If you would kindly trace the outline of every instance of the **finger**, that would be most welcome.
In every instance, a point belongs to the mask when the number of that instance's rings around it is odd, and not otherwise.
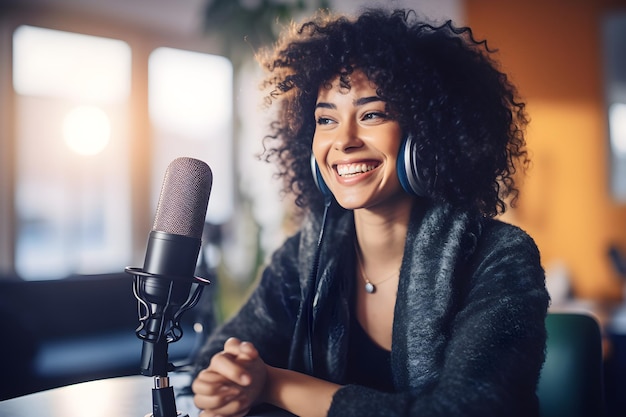
[[[203,381],[209,383],[213,383],[222,381],[226,381],[228,380],[218,373],[215,372],[207,368],[199,372],[194,380],[198,380]]]
[[[245,341],[240,343],[239,350],[240,353],[237,358],[244,360],[253,360],[258,358],[259,354],[257,350],[254,345],[250,342]]]
[[[202,410],[198,415],[198,417],[244,417],[247,415],[247,411],[236,414],[228,415],[223,415],[219,413],[217,413],[212,410]]]
[[[257,350],[254,345],[250,342],[246,341],[241,341],[234,337],[228,339],[225,343],[223,351],[234,356],[238,359],[247,360],[256,359],[259,355]]]
[[[245,417],[248,413],[249,410],[243,411],[240,413],[228,415],[225,416],[219,413],[217,413],[211,410],[202,410],[198,416],[199,417]]]
[[[232,382],[223,376],[218,373],[208,370],[204,370],[199,373],[192,383],[192,389],[196,394],[201,389],[203,394],[209,394],[213,392],[208,390],[214,390],[220,387],[220,386],[232,384]]]
[[[225,342],[224,347],[224,352],[234,356],[238,359],[245,360],[250,360],[255,359],[259,356],[258,352],[254,346],[251,342],[243,341],[235,337],[231,337]]]
[[[229,354],[223,352],[220,354],[214,355],[208,369],[221,375],[234,383],[242,385],[247,385],[251,382],[251,378],[244,367],[236,361],[236,359]]]
[[[197,378],[192,383],[191,387],[194,394],[205,395],[203,396],[222,395],[232,395],[235,391],[239,392],[239,386],[228,379],[217,373],[205,370],[198,374]]]
[[[210,409],[215,415],[233,417],[245,416],[250,409],[250,404],[245,395],[241,395],[230,398],[229,397],[229,401],[221,407]]]
[[[239,348],[241,343],[242,343],[238,338],[234,337],[229,337],[224,344],[224,352],[230,353],[231,354],[235,356],[239,353]]]
[[[214,393],[210,395],[196,394],[193,399],[194,404],[200,409],[209,410],[216,412],[226,406],[235,399],[241,397],[242,393],[240,388],[236,386],[232,386],[230,387],[224,387],[218,390]]]

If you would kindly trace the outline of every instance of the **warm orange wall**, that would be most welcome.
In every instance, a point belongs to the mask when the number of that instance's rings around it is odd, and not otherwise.
[[[563,261],[570,272],[575,294],[581,298],[616,299],[622,296],[621,283],[607,256],[607,247],[614,241],[626,252],[626,205],[618,206],[612,202],[608,190],[607,165],[608,159],[603,82],[601,25],[602,17],[608,10],[626,9],[626,1],[592,0],[529,0],[525,1],[465,0],[467,22],[478,38],[487,38],[491,47],[499,49],[498,57],[505,71],[511,75],[528,107],[531,120],[527,135],[528,145],[533,157],[533,166],[526,179],[518,209],[512,213],[510,220],[528,231],[535,239],[542,253],[544,267],[549,268]]]

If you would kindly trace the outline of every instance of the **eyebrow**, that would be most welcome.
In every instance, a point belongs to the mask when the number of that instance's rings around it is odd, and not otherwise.
[[[373,102],[380,101],[384,101],[378,96],[372,96],[368,97],[364,97],[357,99],[354,103],[355,106],[360,106]]]
[[[352,103],[357,107],[362,106],[369,103],[379,101],[384,101],[378,96],[371,96],[367,97],[363,97],[356,100]],[[318,102],[315,107],[316,109],[318,108],[333,109],[337,109],[337,106],[335,104],[326,102]]]
[[[337,107],[336,105],[331,103],[325,102],[318,102],[315,107],[316,109],[319,108],[332,109],[336,109]]]

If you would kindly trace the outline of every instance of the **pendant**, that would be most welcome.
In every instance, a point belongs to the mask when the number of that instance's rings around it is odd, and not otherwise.
[[[365,291],[370,294],[372,294],[376,291],[376,287],[372,283],[368,281],[365,285]]]

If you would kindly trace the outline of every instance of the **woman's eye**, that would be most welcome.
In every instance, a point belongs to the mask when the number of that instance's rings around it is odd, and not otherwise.
[[[332,123],[333,122],[332,119],[324,117],[318,117],[316,123],[319,125],[328,125]]]
[[[363,120],[368,120],[383,119],[387,119],[388,117],[386,113],[382,112],[371,112],[367,113],[363,116]]]

